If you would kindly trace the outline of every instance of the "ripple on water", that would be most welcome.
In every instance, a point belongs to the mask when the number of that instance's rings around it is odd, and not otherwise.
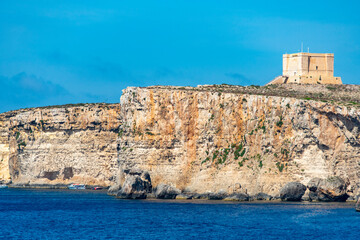
[[[275,203],[230,203],[219,201],[166,201],[142,200],[136,201],[122,200],[107,196],[105,192],[89,191],[10,189],[0,190],[0,212],[1,236],[10,239],[117,239],[121,238],[134,239],[192,239],[197,238],[244,239],[353,239],[360,237],[357,224],[360,220],[360,214],[355,212],[352,204],[333,204]]]

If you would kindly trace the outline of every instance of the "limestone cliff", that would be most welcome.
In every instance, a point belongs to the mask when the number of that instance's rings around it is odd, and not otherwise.
[[[358,109],[324,102],[283,97],[241,94],[209,87],[181,88],[155,87],[151,88],[126,88],[121,98],[121,115],[123,124],[120,129],[119,150],[119,164],[122,169],[137,168],[149,171],[154,185],[161,183],[171,184],[180,189],[195,192],[200,192],[225,190],[230,193],[234,191],[246,191],[251,194],[263,192],[278,196],[280,188],[288,182],[297,181],[305,184],[313,177],[340,176],[350,182],[350,193],[358,188],[358,184],[360,165],[359,156],[359,131],[360,121]]]
[[[225,86],[173,87],[126,88],[123,92],[120,105],[93,105],[22,110],[1,114],[0,119],[0,154],[2,158],[0,175],[2,179],[12,179],[13,183],[48,184],[79,182],[90,184],[111,185],[115,180],[115,176],[121,177],[121,170],[138,168],[149,171],[153,186],[163,183],[172,185],[180,189],[200,193],[224,190],[230,193],[246,191],[250,194],[264,192],[273,195],[279,195],[279,189],[288,182],[297,181],[306,184],[313,177],[341,176],[350,184],[348,190],[350,195],[358,189],[360,163],[359,156],[359,139],[360,113],[354,98],[360,91],[354,91],[349,95],[348,86],[343,85],[343,91],[333,97],[335,89],[315,86],[308,90],[303,86],[286,86],[287,89],[267,87],[250,87],[246,88]],[[315,101],[303,96],[322,97],[321,101]],[[341,101],[352,102],[348,104]]]
[[[66,184],[72,182],[83,182],[90,184],[110,185],[114,180],[114,175],[117,168],[117,146],[116,142],[120,122],[118,105],[87,104],[83,106],[68,106],[22,110],[5,113],[0,115],[0,153],[2,160],[0,178],[5,181],[11,180],[15,184]]]

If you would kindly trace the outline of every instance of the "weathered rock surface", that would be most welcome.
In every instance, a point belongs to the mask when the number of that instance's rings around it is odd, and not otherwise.
[[[272,196],[265,193],[261,193],[263,192],[259,193],[258,193],[253,196],[253,199],[256,200],[262,200],[269,201],[273,199],[273,198]]]
[[[208,194],[208,199],[211,200],[222,200],[226,198],[227,196],[228,198],[228,194],[223,190],[221,191],[220,191],[216,193],[212,193]]]
[[[287,183],[280,191],[280,197],[282,201],[300,201],[306,190],[306,186],[298,182],[289,182],[291,183]]]
[[[307,187],[311,192],[316,192],[320,183],[323,180],[320,178],[313,178],[308,182]]]
[[[202,194],[196,193],[193,195],[193,199],[208,199],[208,197],[209,193],[204,193]]]
[[[46,108],[27,109],[0,114],[0,156],[2,160],[0,164],[0,179],[12,180],[13,184],[45,185],[68,184],[75,182],[82,183],[88,185],[95,185],[108,186],[113,184],[115,174],[118,170],[117,157],[117,140],[120,123],[119,112],[119,104],[89,104],[73,106],[57,106]]]
[[[113,185],[109,187],[109,188],[107,192],[108,195],[116,196],[121,189],[121,185],[117,183]]]
[[[324,179],[315,178],[310,180],[308,184],[308,187],[310,191],[309,196],[310,199],[314,201],[323,201],[327,202],[338,201],[345,201],[349,197],[347,193],[346,194],[347,185],[345,181],[341,178],[337,176],[335,176]]]
[[[175,199],[177,195],[181,194],[181,191],[178,189],[174,187],[164,184],[159,184],[156,188],[155,193],[155,197],[159,199]]]
[[[149,172],[154,186],[164,182],[181,190],[187,189],[194,193],[219,192],[222,188],[230,195],[241,191],[250,195],[261,192],[277,197],[281,187],[290,182],[308,183],[310,179],[317,177],[324,179],[328,176],[340,176],[348,181],[347,193],[353,196],[359,188],[360,167],[358,159],[360,152],[360,112],[357,104],[343,103],[359,99],[359,86],[340,86],[341,92],[326,86],[290,86],[242,87],[229,86],[201,86],[196,88],[166,87],[128,88],[122,92],[121,104],[106,105],[62,106],[50,108],[27,109],[0,114],[0,161],[0,180],[7,181],[12,180],[14,184],[66,184],[78,182],[90,185],[110,186],[114,184],[118,170],[138,168]],[[306,97],[342,101],[342,103],[323,102],[303,99]]]
[[[241,185],[241,190],[251,195],[261,192],[274,196],[278,195],[282,186],[289,182],[298,182],[305,184],[315,177],[324,178],[330,175],[340,175],[349,179],[351,191],[355,192],[360,172],[360,166],[357,160],[360,153],[360,148],[356,147],[360,138],[360,114],[357,108],[316,101],[282,97],[240,94],[235,92],[227,92],[226,87],[210,88],[183,88],[151,87],[149,88],[128,88],[124,90],[121,99],[121,116],[124,123],[121,127],[122,135],[119,139],[119,165],[125,167],[133,166],[148,170],[151,174],[154,185],[164,182],[169,183],[181,190],[188,189],[192,192],[202,193],[209,192],[215,193],[223,189],[229,194],[236,192],[236,184]]]
[[[152,192],[152,187],[151,180],[150,176],[148,172],[143,172],[138,170],[136,171],[132,170],[126,175],[125,180],[121,188],[116,195],[118,198],[129,199],[145,199],[147,196],[147,194]]]
[[[234,194],[233,194],[223,199],[223,200],[228,201],[249,201],[249,196],[247,194],[241,193],[236,193]]]

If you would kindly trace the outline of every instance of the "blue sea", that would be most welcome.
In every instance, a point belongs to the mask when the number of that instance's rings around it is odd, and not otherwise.
[[[232,203],[221,201],[184,201],[136,200],[121,200],[108,195],[102,191],[50,190],[28,189],[0,189],[0,239],[7,239],[344,239],[358,239],[360,235],[360,213],[355,212],[353,203],[290,203],[268,202]]]

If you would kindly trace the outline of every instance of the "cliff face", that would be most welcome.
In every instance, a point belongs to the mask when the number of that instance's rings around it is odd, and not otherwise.
[[[116,141],[120,122],[118,114],[120,105],[87,105],[85,106],[49,108],[22,110],[1,114],[0,119],[1,126],[0,153],[3,160],[1,167],[0,177],[5,181],[11,180],[15,184],[66,184],[72,182],[83,182],[90,184],[110,185],[114,181],[114,177],[117,167],[117,146]]]
[[[360,161],[359,156],[359,139],[360,113],[358,108],[325,102],[283,97],[245,94],[241,92],[233,92],[211,87],[186,88],[166,87],[150,87],[146,88],[126,88],[121,98],[121,105],[93,105],[23,110],[0,114],[0,155],[3,160],[0,164],[0,179],[7,180],[12,179],[13,183],[22,184],[51,184],[77,182],[88,184],[98,184],[107,186],[113,184],[116,176],[121,180],[121,171],[136,168],[149,171],[153,186],[163,183],[172,185],[180,189],[200,193],[224,190],[230,193],[246,191],[250,194],[264,192],[273,195],[279,195],[279,189],[288,182],[297,181],[305,184],[313,177],[324,178],[335,175],[344,178],[349,184],[349,194],[355,193],[359,187]]]
[[[359,152],[359,128],[360,124],[359,111],[354,108],[336,106],[328,103],[290,98],[240,94],[188,88],[126,88],[121,98],[121,115],[123,123],[120,130],[119,147],[119,164],[122,169],[137,168],[149,171],[154,185],[161,183],[171,184],[182,190],[200,192],[225,190],[230,193],[234,191],[246,191],[251,194],[262,192],[277,195],[281,187],[291,181],[298,181],[305,184],[313,177],[341,176],[350,183],[349,194],[357,189],[360,169]]]

